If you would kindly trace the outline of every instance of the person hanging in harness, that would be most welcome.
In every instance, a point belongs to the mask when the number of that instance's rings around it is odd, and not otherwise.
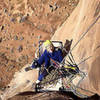
[[[45,49],[43,53],[39,58],[39,59],[36,60],[35,63],[32,64],[31,68],[33,69],[34,68],[41,67],[42,64],[44,64],[44,68],[45,67],[43,71],[39,76],[37,82],[36,80],[36,84],[39,84],[48,73],[46,69],[48,69],[51,63],[50,59],[54,59],[52,60],[56,61],[60,63],[63,59],[63,55],[61,50],[60,49],[56,49],[53,44],[50,40],[46,40],[44,43]],[[26,70],[27,72],[27,69]]]

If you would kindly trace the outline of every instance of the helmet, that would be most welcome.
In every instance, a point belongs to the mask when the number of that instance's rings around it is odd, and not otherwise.
[[[45,48],[46,47],[53,44],[52,43],[50,40],[46,40],[44,43]]]

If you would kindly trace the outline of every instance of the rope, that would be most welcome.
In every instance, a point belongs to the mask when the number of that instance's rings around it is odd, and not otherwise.
[[[93,94],[95,93],[89,90],[87,90],[77,86],[77,87],[75,87],[74,91],[72,88],[72,92],[73,92],[77,95],[82,97],[86,96],[87,98],[87,95],[84,95],[80,93],[77,93],[77,92],[76,88],[78,88],[86,92],[89,92]],[[51,82],[53,82],[59,79],[64,77],[65,76],[61,76],[57,77],[52,80],[46,82],[40,85],[42,85],[47,84]],[[39,92],[49,92],[49,90],[41,90],[40,88]],[[70,73],[70,72],[69,71],[69,73]]]
[[[70,54],[73,60],[74,64],[76,64],[76,63],[72,54],[72,52],[70,52]]]
[[[77,86],[77,88],[78,88],[84,91],[89,92],[92,94],[96,94],[95,93],[89,90],[85,89],[82,88]]]
[[[66,56],[64,58],[61,63],[65,60],[66,57],[68,56],[72,63],[73,63],[73,61],[76,62],[75,61],[73,57],[71,52],[72,52],[72,51],[78,44],[84,37],[86,34],[93,26],[98,20],[100,17],[99,15],[96,19],[88,28],[81,36],[80,38],[73,47],[68,53],[68,55]],[[70,54],[72,58],[69,57],[69,54]],[[72,59],[73,59],[73,60],[72,62]],[[85,59],[84,61],[86,61]],[[55,62],[54,61],[54,63],[55,63]],[[82,62],[81,61],[81,63],[82,63]],[[80,64],[80,63],[79,62],[79,64]],[[88,92],[89,92],[89,91],[88,90]]]
[[[84,31],[80,38],[73,47],[64,58],[61,63],[63,63],[66,58],[72,51],[78,44],[84,37],[87,33],[93,26],[98,20],[100,18],[100,14],[93,23],[89,26],[85,32]]]
[[[86,61],[92,57],[94,56],[90,56],[84,59],[80,62],[79,62],[78,66],[82,64],[82,63]]]
[[[77,88],[81,88],[79,89],[83,90],[87,92],[91,92],[90,93],[94,94],[94,92],[84,89],[80,87],[78,87],[79,83],[84,79],[85,75],[84,75],[80,81],[75,88],[76,89]],[[59,77],[49,81],[44,84],[46,84],[52,81],[58,80],[60,78],[66,77],[60,74],[60,76]],[[57,68],[56,72],[58,69],[58,71],[62,72],[60,71],[61,69],[62,68],[57,67]],[[74,74],[68,71],[66,72],[73,75],[74,75]],[[90,58],[91,56],[86,59],[86,60]],[[63,68],[63,69],[67,69],[68,68]],[[55,61],[54,61],[55,63],[57,62]],[[59,62],[56,63],[59,64]],[[77,72],[76,69],[75,71]],[[83,72],[83,74],[84,74],[84,73]]]
[[[46,82],[41,84],[42,85],[47,84],[51,82],[53,82],[61,78],[65,77],[66,76],[62,75],[63,71],[62,73],[61,68],[58,67],[60,63],[53,60],[52,60],[57,66],[55,71],[59,71],[60,73],[60,75],[52,80]],[[91,92],[89,93],[95,94],[91,91],[87,90],[80,87],[78,87],[78,85],[74,88],[76,89],[72,91],[72,92],[76,93],[76,95],[85,96],[83,94],[79,93],[77,94],[76,88],[77,90],[77,88],[81,88],[79,89],[83,90],[87,92]],[[49,90],[39,90],[39,92],[47,92]],[[66,72],[72,75],[74,75],[74,74],[68,71]],[[84,77],[85,76],[83,76],[80,82],[81,82]],[[63,68],[66,69],[68,68]],[[76,71],[76,70],[75,69],[75,71]],[[84,74],[84,73],[83,72],[83,74]],[[72,76],[72,78],[73,78],[73,77]],[[71,81],[70,80],[70,82],[71,82]]]
[[[68,57],[70,61],[71,61],[71,63],[67,60],[68,63],[71,65],[73,64],[76,64],[74,58],[71,52],[69,54],[68,51],[67,52],[65,48],[63,48],[66,53],[68,53]],[[72,64],[71,63],[72,63]]]
[[[100,18],[100,14],[96,19],[88,28],[81,36],[80,38],[76,43],[71,50],[72,51],[83,38],[86,34],[93,26],[98,20]]]
[[[70,56],[68,54],[68,57],[72,64],[73,66],[74,63]]]

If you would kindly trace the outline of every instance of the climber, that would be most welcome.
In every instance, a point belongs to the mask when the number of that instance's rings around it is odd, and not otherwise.
[[[41,66],[44,62],[44,67],[45,67],[43,71],[39,76],[37,82],[36,80],[36,84],[40,83],[40,80],[41,82],[43,78],[48,74],[47,70],[51,63],[50,59],[54,59],[52,60],[56,61],[60,63],[63,59],[62,52],[60,49],[56,49],[50,40],[46,40],[43,44],[45,47],[45,49],[43,53],[39,58],[38,60],[35,60],[31,67],[33,69],[34,68],[41,67]]]

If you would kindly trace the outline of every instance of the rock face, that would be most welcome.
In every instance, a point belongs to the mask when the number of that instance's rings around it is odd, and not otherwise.
[[[73,55],[75,59],[76,63],[78,63],[83,59],[88,58],[86,57],[91,57],[90,58],[81,64],[79,66],[80,69],[87,73],[87,77],[81,82],[80,87],[98,94],[99,96],[100,94],[100,47],[99,49],[100,45],[100,17],[94,25],[87,33],[84,37],[77,45],[72,51]],[[100,1],[98,0],[80,0],[78,5],[71,15],[59,29],[57,29],[57,30],[52,38],[52,40],[60,40],[64,42],[65,42],[66,39],[73,39],[72,47],[74,46],[77,41],[78,41],[80,37],[96,19],[99,15],[100,16]],[[87,94],[89,93],[87,92],[86,92]],[[92,93],[91,94],[92,96]]]
[[[7,99],[12,97],[16,95],[17,94],[28,91],[35,91],[35,88],[33,83],[37,80],[38,76],[38,71],[40,71],[36,69],[32,70],[31,70],[27,72],[25,70],[26,67],[30,66],[30,64],[27,64],[27,65],[23,67],[20,71],[16,72],[12,80],[8,86],[6,88],[4,92],[3,91],[1,96],[0,94],[1,99],[3,100],[7,100]],[[34,76],[33,74],[34,72]]]
[[[100,70],[99,64],[100,54],[99,49],[100,45],[99,34],[100,22],[100,18],[93,27],[87,33],[87,34],[74,49],[72,52],[75,59],[76,63],[79,63],[81,60],[90,56],[92,56],[92,57],[80,65],[79,64],[79,68],[83,71],[87,73],[87,77],[81,82],[80,87],[87,90],[95,92],[88,95],[94,95],[92,94],[96,93],[100,95],[100,77],[99,79],[100,73],[99,74]],[[98,0],[80,0],[78,5],[77,7],[71,15],[59,29],[57,30],[52,38],[52,40],[60,40],[64,42],[67,40],[65,39],[73,39],[72,48],[74,45],[78,40],[82,34],[82,33],[86,31],[89,26],[93,23],[100,14],[100,1]],[[46,39],[50,36],[46,35],[49,31],[46,30],[45,33],[41,32],[42,28],[44,30],[46,26],[46,25],[41,22],[42,23],[42,27],[40,24],[40,22],[36,23],[37,22],[33,22],[38,18],[34,18],[34,19],[31,23],[31,18],[29,18],[30,22],[28,22],[26,17],[16,18],[16,21],[13,17],[15,16],[13,14],[15,14],[18,12],[17,7],[15,8],[13,8],[13,3],[11,9],[16,9],[12,11],[12,16],[8,13],[9,18],[11,16],[12,18],[11,20],[13,24],[12,23],[10,28],[15,30],[16,28],[16,31],[9,31],[8,33],[12,32],[13,33],[19,34],[18,36],[23,33],[23,35],[25,42],[22,44],[30,44],[29,42],[30,40],[30,35],[35,36],[33,37],[31,37],[31,42],[34,37],[34,41],[37,36],[43,33],[43,39]],[[7,41],[5,41],[11,39],[11,41],[14,39],[15,43],[14,41],[13,45],[18,44],[15,46],[17,46],[13,51],[11,48],[11,52],[15,52],[16,48],[20,45],[19,37],[12,38],[16,35],[11,34],[7,39],[5,37],[0,43],[2,48],[4,47],[1,45],[6,45]],[[32,8],[28,9],[28,6],[25,6],[25,9],[29,10],[24,12],[28,17],[31,16],[37,16],[40,18],[41,16],[33,12],[31,13],[31,9]],[[25,76],[25,79],[25,80],[19,83],[17,84],[20,84],[18,88],[19,90],[19,87],[21,91],[27,91],[23,89],[24,86],[28,86],[27,85],[23,83],[26,83],[30,81],[25,81],[27,80]],[[32,76],[27,78],[29,79],[28,80],[35,79],[33,83],[37,80],[37,72],[34,78],[33,77],[33,72],[29,73],[31,74],[27,73],[28,77],[29,76],[31,75]],[[52,13],[59,8],[59,6],[55,6],[56,4],[54,5],[50,5],[50,9],[50,10]],[[56,19],[51,19],[51,13],[49,16],[47,12],[45,13],[48,18],[48,16],[50,17],[49,21],[53,23],[51,24],[54,24],[57,18],[55,15],[54,18],[56,17]],[[2,34],[5,34],[7,33],[7,29],[6,31],[4,31],[5,27],[1,27]],[[16,74],[17,76],[13,79],[19,79],[18,74],[20,75],[21,74],[20,71]],[[14,95],[12,94],[8,91],[9,95],[7,96],[11,97],[15,95],[16,93],[16,91],[14,91],[15,93]],[[32,35],[34,33],[33,30],[33,29],[40,34],[34,35],[36,36]],[[13,86],[12,83],[16,83],[17,82],[16,80],[12,80],[10,84]],[[16,62],[21,61],[19,60],[24,56],[18,56],[21,57],[21,58],[16,60]],[[26,74],[26,73],[22,74],[22,77],[21,79],[24,79],[23,77],[24,77],[23,75],[27,75]],[[14,22],[15,24],[17,19],[18,23],[14,27]],[[7,50],[8,50],[10,45],[8,43],[7,46]],[[28,45],[26,47],[26,49],[32,46]],[[36,11],[37,10],[37,6],[33,9]],[[4,94],[5,98],[4,99],[6,98],[7,92]],[[52,32],[54,32],[52,28],[49,30]],[[28,50],[28,54],[30,53],[31,55],[31,51]],[[34,45],[35,48],[37,42],[35,42]],[[17,31],[17,28],[18,30],[20,26],[20,31]],[[30,13],[26,14],[25,12],[30,12]],[[24,24],[21,22],[26,21],[25,23]],[[16,53],[17,57],[19,54],[19,53]],[[24,50],[21,53],[24,52],[26,55],[26,51],[25,53]],[[25,4],[27,4],[27,0],[24,1],[26,1]],[[60,12],[59,13],[58,13],[60,16],[61,18]],[[65,11],[63,9],[60,11]],[[4,36],[2,35],[1,39]],[[67,8],[65,7],[63,8],[65,9]],[[30,27],[32,27],[31,29],[30,31]],[[27,29],[27,33],[26,30],[23,29]],[[45,4],[45,0],[44,3],[42,4]],[[25,31],[26,33],[24,36]],[[50,24],[48,23],[47,23],[48,25]],[[9,27],[9,26],[10,25],[6,26]],[[23,31],[23,32],[21,31],[22,29]],[[27,39],[25,38],[26,36],[27,38]],[[33,44],[33,42],[30,43]],[[85,93],[88,94],[88,92]],[[49,7],[49,6],[45,6],[48,7]],[[39,24],[40,26],[37,25]],[[49,25],[47,28],[48,29]],[[18,43],[16,42],[19,41]],[[12,42],[11,43],[12,46]]]
[[[54,1],[48,0],[5,0],[6,1],[0,0],[0,71],[0,78],[4,79],[0,83],[0,87],[5,87],[11,80],[15,72],[22,68],[22,67],[28,63],[32,62],[36,48],[38,48],[38,44],[40,39],[43,40],[50,39],[52,35],[53,35],[55,31],[69,16],[73,10],[77,5],[79,0],[70,0],[70,3],[69,0],[52,0]],[[2,64],[2,58],[4,63],[4,57],[8,58],[8,63]],[[6,72],[6,70],[12,65],[16,67],[11,70]],[[3,55],[1,57],[1,54],[5,54]],[[6,78],[7,76],[7,80]]]
[[[4,88],[7,84],[9,84],[11,80],[14,80],[13,76],[15,72],[16,72],[23,68],[22,67],[28,63],[32,62],[32,60],[34,56],[35,49],[38,47],[38,43],[40,39],[43,40],[50,39],[53,34],[58,27],[67,19],[73,10],[77,5],[79,0],[52,0],[54,1],[48,0],[5,0],[6,1],[1,0],[0,3],[0,71],[0,79],[2,79],[0,82],[0,89]],[[8,96],[11,97],[12,94]],[[20,99],[15,99],[18,100]]]

